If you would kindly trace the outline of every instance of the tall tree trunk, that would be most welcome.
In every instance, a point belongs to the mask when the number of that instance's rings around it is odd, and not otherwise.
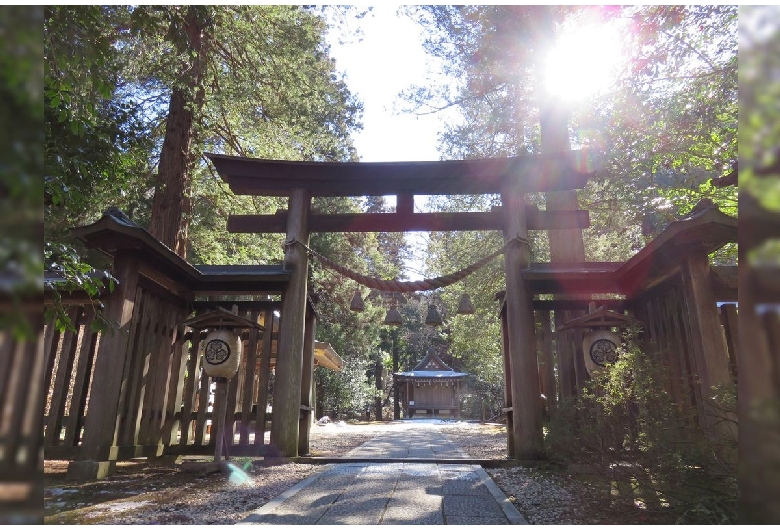
[[[571,150],[568,125],[570,111],[567,104],[548,92],[544,77],[540,75],[537,87],[539,106],[541,141],[541,153],[546,154],[568,154]],[[576,369],[581,352],[570,340],[559,340],[557,344],[559,360],[559,397],[571,397],[582,383],[585,373],[578,373]],[[584,244],[581,229],[549,230],[550,262],[585,262]],[[553,14],[549,5],[540,8],[538,30],[541,49],[550,49],[555,43],[556,31]],[[575,210],[579,208],[577,196],[577,191],[548,192],[546,196],[546,210]],[[555,311],[555,323],[556,329],[564,324],[568,317],[576,317],[585,313],[575,312],[568,315],[562,311]],[[545,66],[540,55],[537,70],[543,72]],[[564,298],[589,298],[586,296],[564,295]]]
[[[380,359],[375,360],[375,387],[377,391],[375,398],[375,415],[377,421],[381,421],[383,417],[382,404],[382,398],[380,392],[383,390],[384,386],[382,375],[382,370],[383,366]]]
[[[184,53],[191,52],[194,59],[191,64],[185,64],[178,75],[184,86],[173,87],[171,95],[164,138],[155,185],[155,192],[149,229],[150,233],[185,259],[192,208],[192,174],[196,157],[192,150],[195,133],[194,116],[202,108],[204,97],[202,83],[205,60],[205,48],[203,44],[204,25],[198,17],[194,6],[189,6],[185,19],[186,43]]]
[[[546,154],[567,154],[571,151],[568,126],[569,112],[567,103],[550,94],[546,88],[544,76],[540,76],[537,88],[539,107],[541,142],[541,153]],[[581,229],[568,229],[566,230],[552,230],[548,232],[550,249],[551,262],[576,262],[585,261],[584,246]],[[539,38],[545,41],[541,48],[552,47],[555,42],[556,32],[553,15],[550,6],[539,7],[540,11],[538,28]],[[576,191],[547,192],[546,203],[547,210],[575,210],[579,208]],[[545,65],[541,62],[545,59],[541,56],[537,58],[538,63],[537,70],[543,73]]]

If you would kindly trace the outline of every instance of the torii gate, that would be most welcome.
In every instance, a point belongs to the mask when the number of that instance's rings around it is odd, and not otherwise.
[[[525,193],[573,190],[583,188],[589,177],[581,151],[519,157],[474,160],[429,162],[345,163],[276,161],[212,154],[208,155],[220,175],[236,195],[289,196],[288,210],[269,215],[231,215],[228,220],[228,231],[246,233],[286,233],[287,242],[298,241],[308,245],[311,232],[379,232],[501,230],[508,245],[504,253],[507,294],[507,328],[505,332],[505,384],[511,391],[511,403],[507,403],[508,444],[515,459],[535,459],[542,455],[542,413],[540,404],[532,296],[522,277],[522,271],[530,266],[530,248],[527,240],[528,230],[579,229],[589,227],[588,211],[543,211],[527,206],[524,200]],[[304,340],[304,314],[307,296],[308,255],[302,245],[286,245],[284,266],[292,272],[283,300],[273,402],[271,442],[288,457],[297,456]],[[502,208],[487,212],[414,213],[414,195],[461,195],[496,194],[501,196]],[[311,198],[316,197],[351,197],[396,195],[396,213],[319,214],[311,212]]]

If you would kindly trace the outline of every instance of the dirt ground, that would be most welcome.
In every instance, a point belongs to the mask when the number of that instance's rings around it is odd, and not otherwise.
[[[107,479],[81,482],[66,480],[67,461],[45,461],[44,500],[44,524],[233,524],[305,478],[322,469],[319,465],[284,462],[272,466],[262,465],[262,459],[232,458],[233,473],[228,477],[221,474],[206,475],[185,470],[187,464],[142,459],[118,463],[117,473]],[[638,506],[615,506],[603,484],[589,484],[553,466],[529,468],[487,469],[493,479],[532,524],[632,524],[651,522]],[[443,421],[435,426],[473,458],[502,459],[506,458],[506,433],[503,425]],[[352,449],[393,427],[392,423],[362,422],[350,424],[313,426],[311,436],[312,456],[342,456]]]

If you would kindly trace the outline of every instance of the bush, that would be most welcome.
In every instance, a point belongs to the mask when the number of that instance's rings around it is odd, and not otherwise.
[[[550,422],[546,443],[550,457],[563,463],[586,464],[623,492],[618,496],[630,503],[639,498],[648,510],[660,510],[674,515],[679,523],[735,523],[737,507],[736,447],[736,384],[718,388],[709,413],[717,427],[706,434],[698,425],[695,411],[689,405],[675,404],[664,388],[664,373],[659,362],[643,351],[634,335],[629,334],[616,364],[594,375],[579,396],[562,402]]]
[[[333,371],[321,368],[315,369],[315,376],[317,388],[317,406],[319,416],[327,415],[333,419],[364,419],[366,406],[372,406],[375,388],[367,381],[365,373],[370,362],[366,361],[364,363],[354,362],[346,363],[341,371]]]

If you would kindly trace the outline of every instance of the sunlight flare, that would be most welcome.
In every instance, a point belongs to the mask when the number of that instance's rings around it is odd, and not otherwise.
[[[615,25],[599,24],[583,26],[563,32],[556,45],[550,52],[546,61],[545,78],[545,88],[553,95],[570,102],[590,97],[608,88],[614,81],[621,56],[621,47],[618,29]]]

